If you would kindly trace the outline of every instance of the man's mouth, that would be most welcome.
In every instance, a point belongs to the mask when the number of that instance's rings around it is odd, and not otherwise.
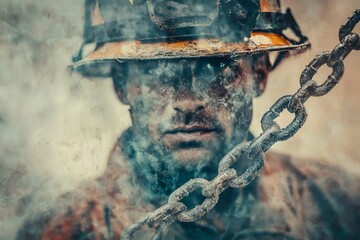
[[[209,133],[217,131],[217,129],[215,128],[199,126],[192,126],[188,127],[185,127],[175,128],[171,130],[165,132],[165,134],[201,134],[199,135]]]
[[[196,142],[199,144],[188,144],[190,148],[191,147],[203,145],[202,143],[208,142],[216,139],[217,138],[217,134],[219,131],[219,129],[214,127],[193,125],[194,126],[185,126],[177,127],[167,131],[165,131],[164,136],[165,140],[169,145],[174,146],[183,146],[181,147],[187,146],[186,142],[187,143],[193,142],[192,143]]]

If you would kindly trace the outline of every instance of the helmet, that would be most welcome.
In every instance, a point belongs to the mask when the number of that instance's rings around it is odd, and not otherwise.
[[[310,44],[300,30],[289,9],[285,13],[281,13],[280,0],[86,0],[85,7],[84,41],[79,52],[73,59],[72,70],[78,71],[86,76],[99,76],[103,77],[111,75],[111,63],[116,62],[162,59],[193,58],[208,57],[222,57],[237,58],[244,55],[263,53],[273,51],[283,52],[274,64],[278,64],[280,58],[289,53],[299,52],[310,47]],[[289,28],[298,39],[292,39],[284,33]],[[88,54],[84,52],[90,45],[92,48]]]

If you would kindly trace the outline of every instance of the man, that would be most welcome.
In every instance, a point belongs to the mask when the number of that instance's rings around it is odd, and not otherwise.
[[[252,117],[252,99],[262,94],[265,88],[269,72],[273,69],[269,59],[268,51],[298,51],[308,48],[309,44],[301,33],[290,12],[281,15],[279,1],[160,1],[154,0],[129,2],[125,1],[87,0],[86,8],[85,44],[96,43],[96,49],[86,57],[80,54],[72,68],[87,76],[111,76],[119,99],[125,104],[129,105],[133,126],[121,136],[112,153],[105,174],[94,182],[85,185],[82,189],[63,198],[55,212],[28,223],[18,235],[18,239],[118,239],[124,230],[145,214],[165,204],[170,194],[190,179],[201,177],[210,180],[216,176],[219,162],[224,155],[240,142],[252,139],[249,128]],[[294,160],[282,155],[269,152],[265,169],[261,176],[243,190],[229,189],[223,192],[216,207],[201,219],[192,223],[175,222],[170,227],[165,239],[356,239],[359,235],[359,197],[349,184],[354,180],[341,170],[304,160]],[[203,201],[200,191],[182,201],[190,208]],[[252,160],[243,157],[235,167],[240,174],[250,165]],[[299,36],[299,42],[289,39],[280,32],[289,27]],[[153,233],[146,229],[135,234],[135,239],[150,239]],[[285,54],[280,54],[274,64],[277,65]]]

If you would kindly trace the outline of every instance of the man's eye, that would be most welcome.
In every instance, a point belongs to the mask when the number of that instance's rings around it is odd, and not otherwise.
[[[173,88],[169,87],[166,87],[159,86],[155,87],[152,87],[149,92],[150,93],[155,93],[158,97],[165,96],[166,96],[173,93]]]
[[[227,67],[227,68],[223,70],[221,76],[222,84],[227,85],[233,83],[239,76],[241,74],[237,71],[229,67]]]
[[[224,61],[212,61],[214,62],[207,63],[206,66],[207,70],[210,71],[220,71],[228,66],[228,63]]]
[[[151,74],[151,78],[147,79],[147,80],[144,84],[150,88],[153,90],[151,91],[157,91],[157,92],[166,90],[174,86],[174,82],[173,78],[166,76],[152,76]]]

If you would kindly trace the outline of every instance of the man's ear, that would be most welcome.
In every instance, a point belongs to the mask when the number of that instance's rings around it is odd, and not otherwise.
[[[253,58],[253,71],[255,83],[256,91],[256,96],[260,96],[265,90],[268,78],[268,76],[272,68],[269,57],[269,54],[263,54],[259,55],[255,55]]]
[[[120,67],[118,66],[114,66],[112,69],[112,76],[114,89],[120,101],[124,104],[129,105],[129,102],[127,96],[126,85],[127,77],[127,73],[125,69],[125,66]]]

